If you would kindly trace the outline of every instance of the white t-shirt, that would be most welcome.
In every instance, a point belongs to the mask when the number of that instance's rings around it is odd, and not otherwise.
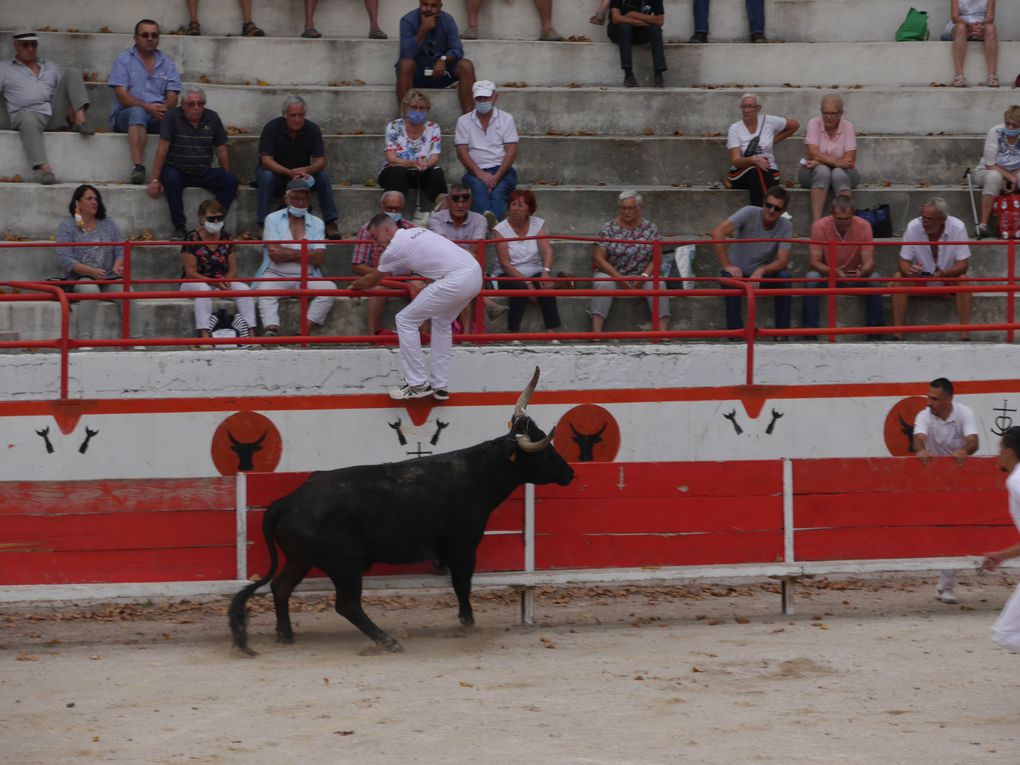
[[[479,267],[474,258],[459,246],[442,236],[423,228],[399,229],[379,259],[378,270],[395,275],[410,273],[418,274],[432,280],[438,280],[459,270]]]
[[[503,242],[508,247],[510,264],[526,276],[532,276],[543,269],[544,265],[539,253],[538,240],[527,240],[525,241],[517,241]],[[518,236],[507,219],[494,226],[494,231],[498,233],[505,238],[514,238]],[[537,236],[544,225],[544,220],[532,214],[529,218],[529,226],[526,236]],[[500,268],[496,276],[502,275],[504,271]]]
[[[926,435],[926,449],[934,456],[951,456],[953,452],[963,447],[967,436],[978,434],[975,417],[972,408],[954,401],[948,418],[944,420],[934,415],[927,407],[916,416],[914,427],[914,435]]]
[[[760,115],[754,131],[749,131],[742,121],[738,121],[729,126],[727,141],[727,149],[739,148],[742,154],[755,136],[759,134],[758,152],[755,154],[767,157],[771,169],[778,170],[773,150],[774,136],[786,128],[786,119],[782,117],[773,115]]]
[[[942,242],[965,242],[969,239],[964,223],[960,219],[953,216],[947,216],[943,233],[939,240],[937,265],[933,257],[930,245],[903,244],[899,258],[918,263],[924,272],[934,274],[936,266],[943,271],[953,267],[958,261],[971,258],[970,246],[966,244],[947,245]],[[928,235],[924,232],[921,217],[910,220],[903,236],[904,241],[927,241]]]
[[[519,140],[514,119],[509,113],[494,107],[487,129],[483,129],[476,112],[472,111],[460,116],[457,121],[455,131],[455,146],[467,145],[469,157],[482,169],[500,166],[505,156],[507,144],[517,144]]]
[[[1006,482],[1006,486],[1009,498],[1009,512],[1016,527],[1020,530],[1020,463],[1013,470],[1007,478]]]

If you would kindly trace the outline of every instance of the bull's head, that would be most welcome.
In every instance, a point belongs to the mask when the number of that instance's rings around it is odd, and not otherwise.
[[[573,441],[579,446],[579,461],[584,462],[589,462],[594,460],[594,446],[602,441],[602,434],[606,429],[609,423],[604,423],[602,427],[596,432],[592,434],[583,433],[577,430],[572,424],[570,425],[573,436]]]
[[[525,467],[527,476],[525,481],[537,484],[557,483],[561,485],[568,485],[574,477],[574,471],[556,450],[552,443],[555,427],[546,436],[526,413],[527,406],[539,380],[540,369],[536,367],[533,377],[518,399],[510,425],[510,438],[517,443],[510,458]]]
[[[247,443],[239,442],[228,430],[227,434],[231,444],[231,450],[235,452],[238,456],[238,471],[251,471],[255,470],[253,460],[254,454],[262,449],[262,444],[266,436],[268,431],[263,433],[255,442]]]

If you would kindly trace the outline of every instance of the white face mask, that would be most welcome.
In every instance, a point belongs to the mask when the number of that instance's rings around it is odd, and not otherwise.
[[[204,226],[207,232],[211,234],[217,234],[222,230],[224,226],[224,222],[222,221],[217,222],[205,221]]]
[[[300,208],[292,206],[289,206],[288,209],[289,214],[294,217],[304,217],[307,212],[307,208]]]

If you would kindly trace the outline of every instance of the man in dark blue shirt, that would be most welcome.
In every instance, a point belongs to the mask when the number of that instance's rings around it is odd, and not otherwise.
[[[419,8],[404,15],[400,23],[400,57],[396,65],[397,81],[396,87],[398,104],[402,102],[403,96],[411,87],[441,89],[457,83],[459,100],[464,114],[474,109],[472,87],[476,79],[472,62],[464,58],[462,46],[456,24],[452,16],[442,11],[442,0],[420,0]]]

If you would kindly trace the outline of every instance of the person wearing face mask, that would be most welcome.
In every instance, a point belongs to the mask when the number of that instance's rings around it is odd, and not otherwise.
[[[976,230],[976,236],[979,240],[989,235],[989,222],[995,198],[1002,192],[1009,194],[1017,193],[1020,170],[1020,105],[1012,105],[1004,112],[1004,122],[994,126],[987,132],[982,159],[972,172],[976,183],[982,187],[980,222]]]
[[[494,83],[486,79],[475,83],[473,88],[474,110],[458,118],[455,133],[457,157],[467,171],[461,180],[472,192],[472,210],[485,215],[492,227],[505,216],[509,195],[517,186],[517,175],[513,166],[516,159],[519,139],[514,119],[510,114],[495,107],[497,95]]]
[[[873,237],[870,223],[855,215],[854,205],[848,197],[841,195],[835,198],[831,206],[831,215],[820,218],[812,225],[807,278],[820,280],[827,276],[831,267],[835,269],[836,287],[879,287],[875,266]],[[867,327],[884,327],[882,294],[877,291],[864,296]],[[803,312],[802,323],[804,327],[819,328],[821,296],[804,295],[802,304]],[[828,243],[835,243],[835,259],[831,264],[827,262]],[[823,288],[829,286],[828,280],[809,283],[811,287]],[[869,340],[883,340],[882,334],[871,334]]]
[[[337,288],[333,282],[320,279],[326,246],[322,241],[325,237],[323,220],[309,212],[310,194],[307,181],[303,179],[293,179],[287,185],[284,200],[286,207],[267,216],[263,238],[266,242],[263,253],[263,261],[255,277],[271,280],[255,282],[255,290],[293,289],[328,290]],[[275,296],[259,296],[257,302],[258,310],[263,326],[263,337],[277,337],[280,333],[278,306],[279,298]],[[309,301],[307,316],[311,325],[310,334],[316,334],[325,322],[335,300],[334,296],[316,296]],[[308,273],[307,287],[302,286],[301,279],[301,243],[273,244],[289,240],[308,240]]]
[[[237,262],[235,250],[229,232],[224,231],[225,212],[219,201],[206,199],[198,207],[198,227],[187,235],[186,240],[189,244],[183,245],[180,252],[182,263],[182,279],[198,279],[206,281],[181,282],[181,292],[205,292],[222,289],[241,291],[251,290],[246,282],[237,281]],[[212,298],[194,298],[195,325],[199,337],[211,337]],[[248,336],[256,322],[254,297],[240,297],[235,299],[235,305],[246,326],[243,332],[239,329],[240,336]]]
[[[370,223],[366,223],[359,230],[352,258],[352,272],[360,276],[374,272],[384,249],[373,241],[370,231]],[[379,213],[384,213],[394,221],[399,229],[411,229],[416,227],[402,215],[406,199],[401,191],[390,190],[383,193],[379,201]],[[368,300],[368,334],[372,335],[384,333],[388,331],[380,328],[387,298],[380,296],[370,296]],[[413,299],[424,285],[424,282],[387,280],[383,282],[383,286],[404,290],[408,293],[409,298]]]
[[[439,195],[446,193],[447,187],[443,169],[439,167],[441,147],[441,132],[438,124],[428,119],[431,101],[421,89],[411,89],[403,96],[401,109],[403,116],[392,121],[387,125],[385,133],[385,162],[378,177],[379,186],[386,190],[396,190],[405,195],[411,187],[418,190],[420,208],[422,192],[434,203]]]

